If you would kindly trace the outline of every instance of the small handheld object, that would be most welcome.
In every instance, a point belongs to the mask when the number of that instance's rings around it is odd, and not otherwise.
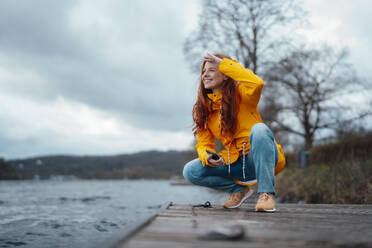
[[[206,152],[209,154],[212,154],[212,159],[215,160],[219,160],[220,158],[221,157],[217,154],[207,149],[206,148]]]

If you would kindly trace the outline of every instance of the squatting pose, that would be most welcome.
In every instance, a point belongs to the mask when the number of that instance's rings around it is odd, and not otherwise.
[[[230,192],[230,197],[222,206],[226,208],[237,208],[254,192],[249,187],[258,182],[259,197],[256,207],[256,211],[275,212],[275,175],[281,171],[285,165],[284,154],[280,145],[276,143],[271,131],[262,121],[257,106],[259,102],[264,82],[250,70],[245,68],[236,61],[227,56],[220,54],[207,54],[204,58],[201,68],[200,83],[197,100],[193,108],[193,131],[197,138],[196,148],[198,153],[198,158],[186,164],[183,171],[183,176],[193,184]],[[219,154],[215,154],[215,137],[226,147]]]

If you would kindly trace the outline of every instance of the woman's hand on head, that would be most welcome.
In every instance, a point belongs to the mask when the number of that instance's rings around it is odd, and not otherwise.
[[[208,53],[204,56],[204,61],[214,64],[219,65],[221,62],[223,60],[218,57],[212,54]]]
[[[217,160],[212,159],[212,155],[211,154],[207,154],[207,161],[211,164],[215,165],[216,166],[221,166],[225,165],[225,162],[223,158],[221,157]]]

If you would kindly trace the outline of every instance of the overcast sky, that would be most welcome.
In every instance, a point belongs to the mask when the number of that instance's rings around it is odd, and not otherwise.
[[[147,0],[108,1],[76,0],[71,1],[27,0],[1,0],[0,8],[0,155],[7,159],[54,154],[95,155],[129,153],[153,149],[160,150],[182,150],[190,148],[193,138],[191,130],[191,111],[196,95],[198,75],[191,73],[182,53],[182,42],[195,26],[200,6],[200,0],[159,0],[155,2]],[[366,78],[372,78],[372,46],[372,33],[369,25],[372,13],[369,0],[306,0],[304,6],[309,12],[310,28],[295,31],[310,43],[326,42],[336,47],[349,47],[351,60],[360,75]]]

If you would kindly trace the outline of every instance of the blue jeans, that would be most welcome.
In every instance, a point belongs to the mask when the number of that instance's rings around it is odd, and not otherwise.
[[[182,171],[185,178],[192,183],[198,185],[213,188],[213,189],[226,191],[232,193],[243,191],[247,186],[240,185],[234,182],[233,179],[240,181],[252,181],[257,179],[258,185],[258,193],[266,192],[275,195],[275,185],[274,172],[278,157],[278,150],[271,130],[264,123],[257,123],[252,127],[249,138],[250,146],[250,151],[245,157],[245,180],[243,176],[243,156],[240,156],[236,162],[231,164],[230,176],[228,172],[228,166],[221,166],[215,167],[207,166],[203,166],[201,161],[199,159],[195,159],[187,163]]]

